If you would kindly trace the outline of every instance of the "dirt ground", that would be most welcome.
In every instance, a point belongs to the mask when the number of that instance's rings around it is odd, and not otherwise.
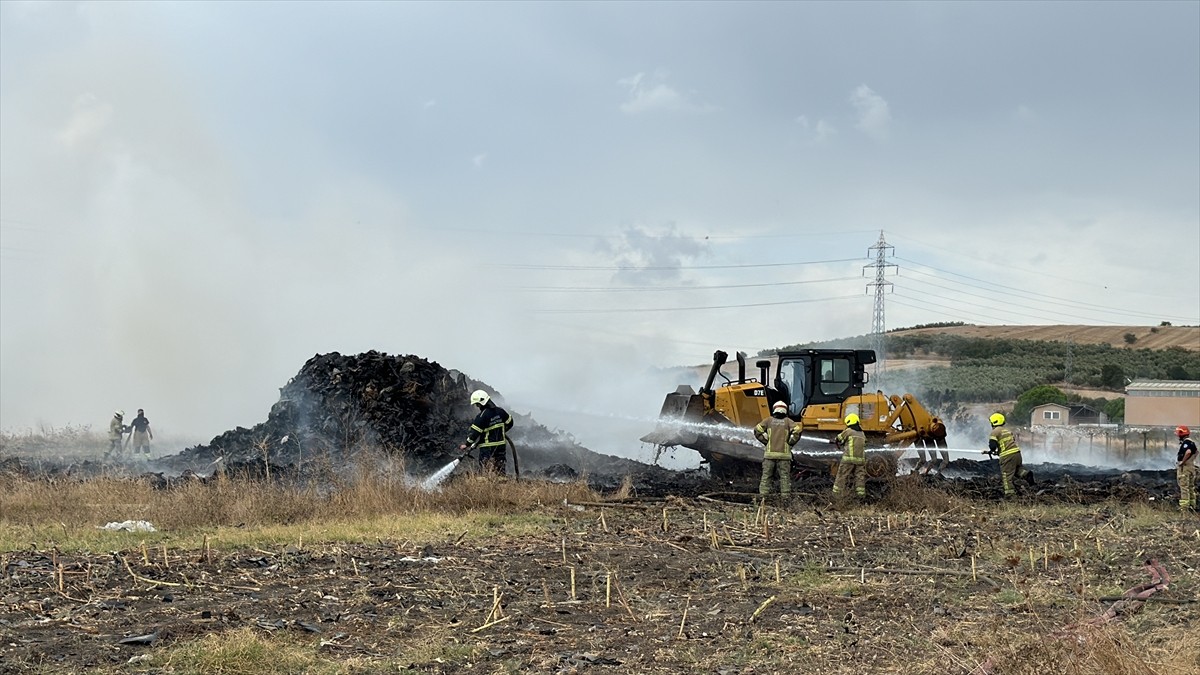
[[[1063,666],[1102,639],[1146,658],[1146,672],[1185,673],[1200,667],[1200,603],[1200,521],[1194,516],[1119,502],[1044,505],[1031,495],[1020,509],[930,492],[913,476],[906,485],[929,506],[905,513],[886,510],[903,495],[880,496],[878,507],[832,507],[823,495],[804,493],[786,507],[756,507],[738,496],[663,497],[624,502],[546,505],[540,512],[552,524],[537,535],[478,540],[457,532],[432,541],[366,541],[354,544],[300,544],[273,550],[138,550],[68,554],[33,549],[0,553],[0,672],[171,672],[171,648],[202,636],[241,628],[305,644],[328,660],[375,664],[365,672],[475,673],[518,672],[710,673],[1021,672],[1033,662],[1051,672],[1077,672]],[[1143,608],[1127,607],[1114,624],[1117,637],[1083,626],[1113,603],[1102,599],[1149,580],[1142,562],[1156,557],[1175,579]]]

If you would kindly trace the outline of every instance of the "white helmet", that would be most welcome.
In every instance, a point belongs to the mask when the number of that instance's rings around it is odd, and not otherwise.
[[[114,415],[117,417],[123,417],[125,413],[124,410],[119,409],[115,410]]]
[[[490,397],[484,390],[477,390],[472,393],[470,400],[471,404],[476,405],[485,405],[490,401]]]
[[[786,413],[788,408],[787,404],[782,401],[777,401],[772,407],[772,413],[782,412]]]

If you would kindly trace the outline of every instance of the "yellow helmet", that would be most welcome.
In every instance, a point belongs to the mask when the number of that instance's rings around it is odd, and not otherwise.
[[[994,427],[1000,426],[1005,424],[1006,420],[1005,416],[998,412],[991,415],[989,419],[991,426]]]
[[[471,394],[470,401],[472,405],[485,405],[490,401],[490,397],[484,390],[477,390]]]
[[[860,423],[860,419],[858,415],[854,413],[850,413],[844,418],[844,422],[846,426],[851,426],[856,425]]]

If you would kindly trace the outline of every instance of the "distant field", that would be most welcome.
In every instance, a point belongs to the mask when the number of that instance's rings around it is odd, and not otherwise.
[[[1137,338],[1132,347],[1158,350],[1177,347],[1200,352],[1200,326],[1098,326],[1076,325],[1010,326],[963,325],[959,326],[912,329],[895,331],[892,335],[931,334],[945,334],[965,337],[1065,342],[1069,340],[1082,344],[1108,344],[1115,347],[1127,347],[1125,335],[1132,333]]]

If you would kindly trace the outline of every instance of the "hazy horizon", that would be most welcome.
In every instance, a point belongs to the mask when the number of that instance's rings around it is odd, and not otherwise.
[[[424,357],[499,388],[513,408],[557,420],[593,418],[580,441],[628,434],[662,405],[657,366],[704,364],[716,348],[732,352],[867,334],[874,323],[872,247],[883,233],[889,246],[885,327],[930,323],[1144,325],[1200,323],[1200,2],[1016,3],[148,3],[0,2],[0,429],[106,423],[114,408],[144,408],[158,430],[202,439],[263,421],[279,390],[314,353],[379,351]]]

